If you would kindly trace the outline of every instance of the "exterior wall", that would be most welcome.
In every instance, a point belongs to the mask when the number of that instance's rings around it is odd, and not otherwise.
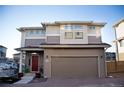
[[[46,36],[55,36],[60,34],[60,27],[58,26],[46,26]]]
[[[57,55],[62,56],[98,56],[98,66],[100,77],[105,77],[106,73],[105,66],[105,60],[104,53],[104,49],[45,49],[44,52],[44,76],[47,77],[51,77],[51,56],[59,56]]]
[[[97,27],[97,25],[95,30],[89,30],[88,28],[88,43],[102,43],[101,36],[101,27]]]
[[[124,28],[124,22],[122,22],[117,26],[119,27],[116,27],[117,38],[124,37],[124,30],[123,32]]]
[[[117,39],[124,37],[124,30],[123,32],[124,28],[124,22],[121,22],[116,28],[116,33]],[[118,40],[118,47],[119,57],[119,61],[124,61],[124,56],[123,58],[124,51],[124,47],[120,47],[120,44]]]
[[[73,30],[64,30],[64,25],[61,25],[60,28],[60,44],[88,44],[88,39],[87,32],[88,34],[87,30],[87,26],[83,25],[81,26],[83,26],[83,30],[75,30],[77,31]],[[65,32],[83,32],[83,39],[65,39]]]
[[[94,44],[98,43],[101,43],[101,38],[100,37],[92,36],[88,36],[88,43],[91,44],[96,43]]]
[[[32,46],[37,46],[41,44],[44,44],[45,43],[45,39],[25,39],[25,47]]]
[[[25,41],[26,33],[25,32],[21,32],[21,47],[25,47]]]
[[[42,42],[42,40],[41,41],[41,42],[39,40],[42,39],[44,39],[46,41],[43,41],[44,43],[46,42],[48,44],[81,44],[96,43],[100,43],[101,41],[101,27],[96,26],[95,30],[92,30],[88,29],[88,25],[80,25],[84,27],[83,28],[82,30],[66,30],[64,29],[64,25],[55,25],[51,26],[46,26],[46,32],[42,34],[40,33],[41,34],[37,34],[31,35],[30,32],[31,31],[35,33],[35,32],[39,30],[35,29],[37,30],[26,30],[21,32],[21,47],[30,46],[31,46],[32,43],[34,46],[35,42],[34,44],[35,41],[37,46],[38,44],[37,45],[38,41],[39,43],[42,43]],[[73,35],[74,37],[75,35],[74,33],[77,32],[83,32],[83,39],[74,39],[76,38],[70,39],[66,39],[65,36],[65,32],[73,32]]]
[[[60,44],[60,36],[47,36],[47,41],[45,41],[49,44]]]
[[[46,29],[46,35],[47,39],[46,37],[46,43],[49,44],[60,44],[60,27],[58,26],[47,26]]]

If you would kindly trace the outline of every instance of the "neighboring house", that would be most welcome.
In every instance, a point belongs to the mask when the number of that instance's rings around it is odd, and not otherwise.
[[[116,40],[114,42],[116,45],[116,52],[117,56],[115,57],[117,57],[117,61],[124,61],[124,19],[121,20],[114,25],[113,28],[114,26]]]
[[[116,53],[114,52],[107,52],[105,53],[106,61],[107,62],[115,62],[116,60]]]
[[[41,23],[42,27],[21,27],[17,29],[21,32],[21,47],[16,49],[16,50],[20,51],[20,68],[19,70],[21,74],[22,72],[22,63],[25,63],[27,67],[29,67],[30,72],[34,73],[39,72],[39,73],[43,72],[43,76],[46,78],[84,78],[101,77],[105,77],[107,74],[105,59],[105,50],[110,47],[110,45],[105,43],[102,43],[101,36],[101,30],[103,26],[107,23],[97,23],[90,21],[87,22],[83,21],[57,21],[53,23]]]
[[[19,63],[20,59],[20,53],[15,53],[17,54],[13,54],[13,58],[16,63]]]
[[[6,58],[6,52],[7,48],[1,45],[0,46],[0,59],[5,58]]]

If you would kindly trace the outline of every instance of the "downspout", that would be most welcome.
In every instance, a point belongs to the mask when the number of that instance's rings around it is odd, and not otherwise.
[[[117,28],[113,27],[115,32],[115,37],[116,41],[115,39],[116,49],[116,58],[117,56],[116,62],[119,62],[119,56],[118,47],[117,36],[116,29]]]

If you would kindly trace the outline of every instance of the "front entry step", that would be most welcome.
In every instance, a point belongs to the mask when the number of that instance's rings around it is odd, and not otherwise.
[[[13,84],[26,84],[32,81],[35,77],[35,73],[28,73],[24,75],[21,79],[21,80]]]

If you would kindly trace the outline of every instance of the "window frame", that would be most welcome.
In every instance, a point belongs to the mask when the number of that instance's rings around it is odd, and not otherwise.
[[[83,32],[75,32],[75,39],[83,39]],[[80,34],[80,33],[82,33],[81,37]],[[79,35],[76,34],[79,33]]]
[[[83,30],[83,28],[84,30],[83,25],[64,25],[64,30]]]
[[[64,35],[65,39],[73,39],[73,32],[65,32]],[[71,37],[66,34],[69,33],[67,34],[71,33],[72,34]]]
[[[88,29],[91,30],[96,30],[96,26],[88,26]]]

